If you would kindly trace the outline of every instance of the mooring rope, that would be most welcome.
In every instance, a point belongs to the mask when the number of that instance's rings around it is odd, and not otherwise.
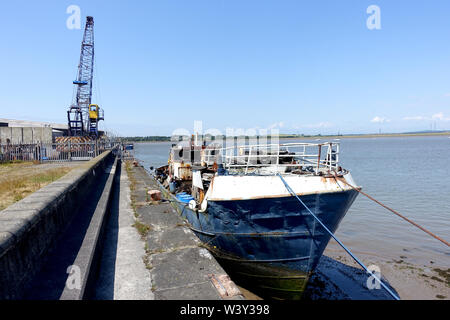
[[[278,172],[277,174],[280,178],[291,195],[295,196],[297,200],[301,203],[314,218],[331,236],[363,269],[369,274],[396,300],[400,300],[400,298],[387,287],[378,277],[374,274],[355,256],[322,222],[297,195],[291,188],[284,179]]]
[[[393,209],[385,205],[359,189],[350,184],[344,179],[339,179],[335,177],[337,181],[342,182],[365,196],[398,216],[413,225],[431,236],[440,241],[450,247],[450,243],[446,241],[440,237],[434,234],[428,230],[402,215]]]

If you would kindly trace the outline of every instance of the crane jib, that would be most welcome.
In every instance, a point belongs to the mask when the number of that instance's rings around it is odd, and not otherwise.
[[[80,59],[77,74],[77,79],[72,82],[76,87],[76,94],[68,111],[68,130],[70,136],[87,136],[98,137],[98,121],[103,119],[103,112],[97,104],[92,104],[91,98],[92,98],[93,71],[94,59],[94,33],[93,29],[94,23],[93,17],[87,16],[81,47]]]

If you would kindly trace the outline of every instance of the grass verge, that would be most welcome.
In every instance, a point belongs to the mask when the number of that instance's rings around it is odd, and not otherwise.
[[[30,162],[11,162],[11,163],[0,164],[0,210],[2,210],[41,188],[57,180],[73,169],[73,167],[62,167],[41,169],[41,167]]]

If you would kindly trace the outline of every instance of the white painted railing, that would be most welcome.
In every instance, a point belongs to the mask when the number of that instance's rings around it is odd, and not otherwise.
[[[207,147],[203,150],[202,162],[208,165],[221,164],[227,169],[243,169],[246,174],[250,168],[274,166],[283,167],[291,167],[292,170],[298,169],[307,170],[317,173],[321,170],[334,171],[340,171],[339,162],[339,143],[335,142],[327,142],[323,143],[295,143],[275,144],[253,145],[245,145],[225,148]]]

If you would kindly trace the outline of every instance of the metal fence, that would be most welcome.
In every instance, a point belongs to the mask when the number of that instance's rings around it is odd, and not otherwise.
[[[48,143],[26,144],[12,144],[0,145],[0,162],[21,161],[34,161],[45,162],[50,161],[54,162],[63,161],[78,161],[89,160],[97,156],[107,150],[113,149],[120,144],[116,142],[104,141],[99,141],[80,143],[74,143],[69,141],[64,143]]]

